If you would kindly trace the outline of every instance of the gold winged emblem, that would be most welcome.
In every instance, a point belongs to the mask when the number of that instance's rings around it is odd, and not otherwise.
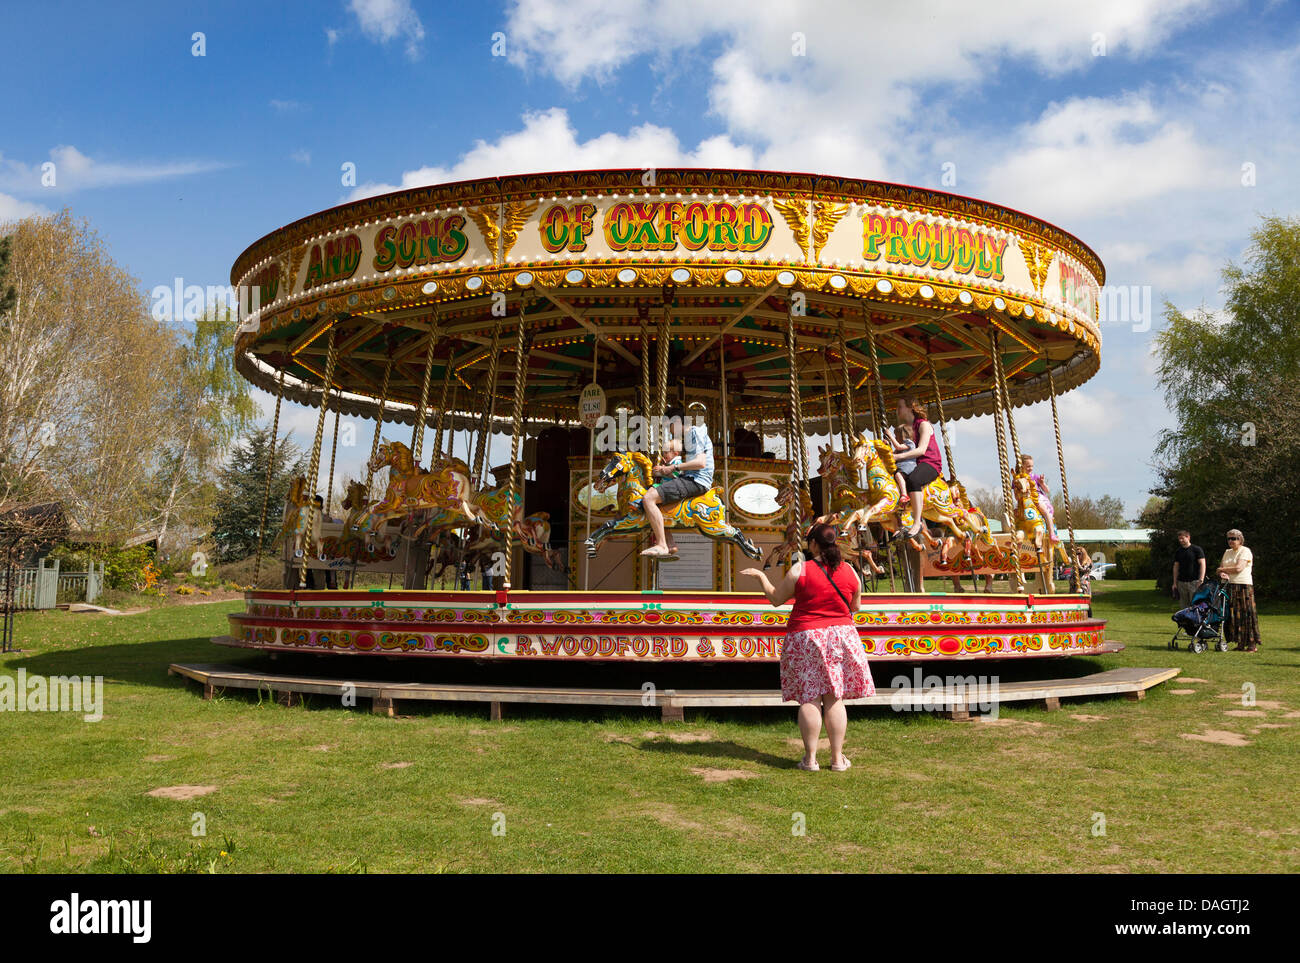
[[[813,206],[813,225],[811,233],[813,248],[813,257],[814,261],[820,261],[821,252],[835,226],[849,210],[849,206],[830,202],[815,202]]]
[[[475,208],[469,208],[466,212],[479,229],[491,253],[494,265],[498,262],[498,241],[501,232],[496,222],[494,205]]]
[[[540,206],[540,201],[521,201],[504,204],[504,215],[500,233],[503,240],[502,260],[506,259],[517,240],[521,229],[528,219]]]
[[[796,200],[785,201],[774,199],[773,205],[783,217],[792,233],[804,259],[807,259],[808,242],[810,233],[806,201]]]

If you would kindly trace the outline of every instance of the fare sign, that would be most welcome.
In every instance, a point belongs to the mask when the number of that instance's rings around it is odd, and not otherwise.
[[[579,417],[582,425],[589,429],[594,429],[599,421],[606,414],[606,397],[602,388],[598,384],[590,383],[581,391],[579,406]]]

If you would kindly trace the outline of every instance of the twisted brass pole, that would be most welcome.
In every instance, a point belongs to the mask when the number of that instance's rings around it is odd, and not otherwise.
[[[278,430],[285,372],[282,366],[277,381],[276,402],[268,458],[263,504],[259,521],[259,530],[253,584],[254,589],[259,587],[261,560],[266,518],[269,506],[269,491],[273,475],[274,456],[278,438]]]
[[[367,463],[366,486],[366,498],[370,499],[374,470],[372,466],[380,447],[384,416],[393,365],[393,361],[390,348],[380,389],[380,400],[370,454],[370,458]]]
[[[500,353],[499,338],[501,323],[499,318],[494,326],[489,359],[489,368],[485,388],[487,395],[481,429],[475,448],[473,472],[474,483],[477,488],[486,488],[484,473],[485,468],[484,464],[490,435],[495,402]]]
[[[1070,501],[1061,433],[1058,414],[1054,378],[1048,358],[1047,374],[1048,378],[1053,422],[1061,479],[1063,502],[1069,536],[1071,570],[1074,574],[1073,580],[1076,593],[1082,591],[1082,582],[1080,577],[1074,528],[1072,522]]]
[[[434,441],[432,447],[431,464],[442,458],[442,447],[444,426],[448,413],[448,395],[455,377],[454,370],[455,352],[453,343],[444,372],[439,401],[439,410],[436,422]],[[452,397],[454,408],[454,393]]]
[[[329,342],[317,424],[307,476],[313,490],[318,481],[320,455],[323,439],[324,424],[332,385],[337,357],[337,332],[332,323],[329,333]],[[310,544],[315,525],[316,513],[314,498],[309,496],[306,508],[307,516],[302,549],[302,558],[299,568],[299,579],[306,587],[306,573]]]
[[[336,409],[334,413],[334,420],[331,449],[330,463],[327,486],[324,501],[324,512],[325,516],[331,516],[332,506],[333,481],[335,468],[338,439],[338,433],[340,418],[340,412]]]
[[[994,389],[993,393],[995,430],[1003,488],[1003,496],[1004,522],[1010,537],[1008,543],[1018,591],[1025,591],[1025,581],[1020,567],[1018,547],[1013,519],[1012,500],[1012,477],[1008,461],[1006,441],[1003,424],[1003,395],[998,385],[1001,368],[1000,349],[997,329],[992,332],[990,341],[993,358]]]
[[[514,535],[514,505],[519,486],[519,448],[525,387],[526,365],[529,340],[525,332],[525,305],[521,299],[519,311],[512,417],[512,432],[509,487],[507,502],[507,518],[505,538],[505,556],[506,572],[503,587],[508,591],[511,586],[510,577],[511,573]]]
[[[414,464],[414,468],[418,471],[420,464],[427,413],[428,401],[435,351],[439,337],[436,318],[430,332],[426,361],[421,391],[412,438],[411,449]]]

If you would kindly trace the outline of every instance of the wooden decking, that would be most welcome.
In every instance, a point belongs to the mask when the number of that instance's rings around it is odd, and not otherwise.
[[[366,681],[289,674],[225,664],[170,664],[168,672],[202,684],[205,700],[224,688],[269,691],[275,699],[289,706],[301,700],[302,693],[337,697],[344,705],[357,706],[360,699],[370,699],[373,712],[393,717],[398,702],[415,701],[488,703],[491,719],[500,720],[503,705],[519,703],[658,708],[664,721],[683,721],[685,708],[722,707],[785,706],[779,691],[768,689],[663,689],[652,692],[631,689]],[[1146,690],[1177,676],[1180,668],[1115,668],[1083,677],[999,683],[996,676],[965,674],[950,669],[942,676],[928,668],[921,687],[887,688],[868,698],[847,701],[851,705],[893,707],[901,711],[931,711],[959,721],[989,712],[993,706],[1011,702],[1042,702],[1047,710],[1059,710],[1062,699],[1119,694],[1134,702],[1144,698]],[[937,677],[937,686],[930,686],[930,676]]]

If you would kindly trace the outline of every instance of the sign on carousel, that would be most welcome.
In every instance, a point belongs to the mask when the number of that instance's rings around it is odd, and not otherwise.
[[[606,397],[602,388],[597,383],[590,383],[581,392],[579,404],[579,417],[582,425],[590,430],[594,429],[606,412]]]

